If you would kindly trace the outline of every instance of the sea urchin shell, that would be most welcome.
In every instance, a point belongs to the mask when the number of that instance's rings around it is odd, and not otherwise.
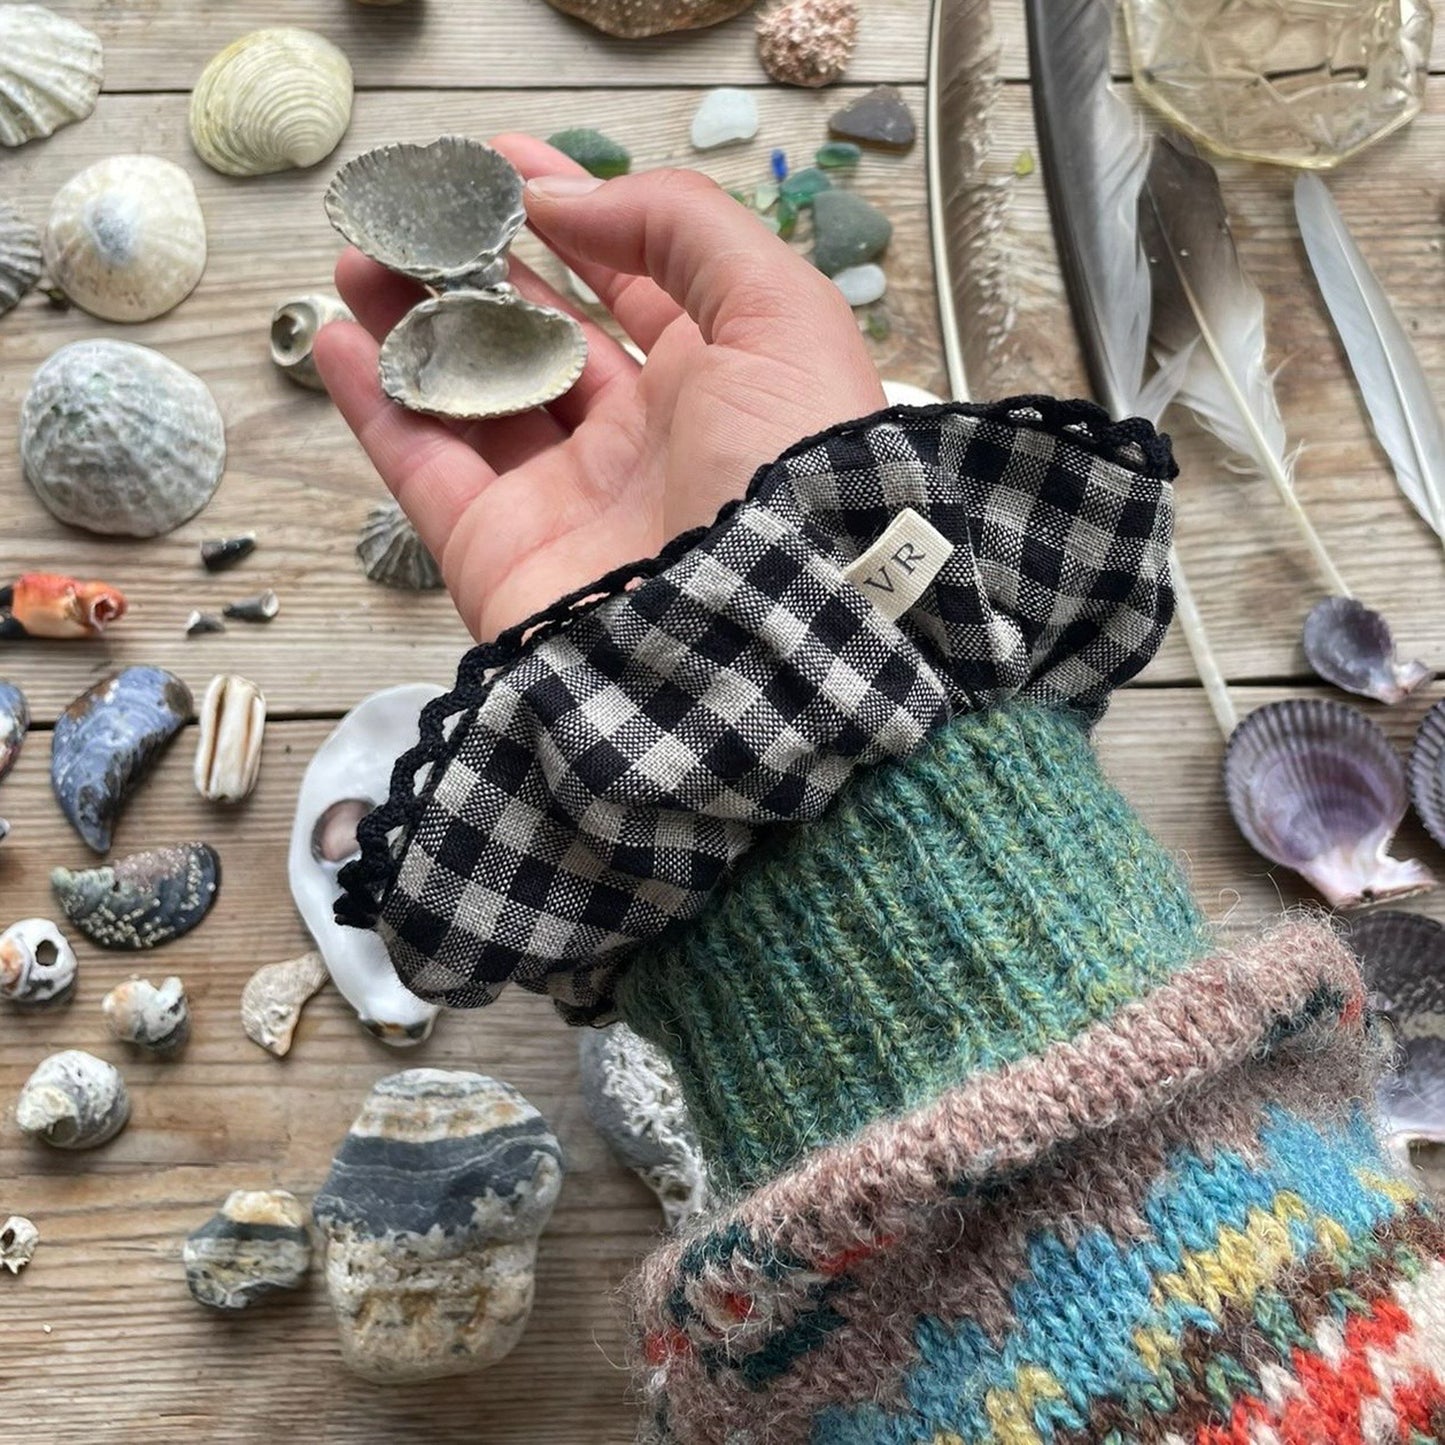
[[[854,50],[859,15],[856,0],[786,0],[761,14],[757,23],[758,53],[764,68],[773,79],[786,84],[812,88],[826,85],[840,78]]]

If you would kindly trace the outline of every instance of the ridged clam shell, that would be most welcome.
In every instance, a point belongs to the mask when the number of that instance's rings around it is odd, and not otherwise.
[[[1232,735],[1225,756],[1225,784],[1230,809],[1243,836],[1263,857],[1297,871],[1318,890],[1332,907],[1352,908],[1433,888],[1435,879],[1419,862],[1392,859],[1386,850],[1407,808],[1404,768],[1384,732],[1356,708],[1333,700],[1291,699],[1261,707],[1244,720]]]
[[[131,793],[157,761],[164,747],[190,718],[193,707],[192,694],[180,678],[164,669],[138,665],[110,675],[74,700],[56,721],[51,748],[51,785],[59,807],[88,846],[101,855],[109,850],[115,823]]]
[[[506,158],[479,141],[448,135],[427,145],[393,144],[364,153],[341,167],[326,191],[325,206],[333,226],[358,249],[387,268],[433,286],[444,288],[491,285],[505,279],[504,253],[525,221],[521,176]]]
[[[328,1178],[313,1202],[314,1219],[327,1238],[326,1287],[340,1330],[343,1361],[364,1378],[386,1382],[424,1380],[474,1371],[500,1360],[515,1344],[525,1328],[532,1302],[537,1238],[551,1213],[564,1176],[561,1148],[542,1116],[513,1087],[482,1075],[418,1068],[379,1080],[335,1157]]]
[[[324,385],[314,363],[313,349],[316,336],[323,327],[334,320],[354,320],[351,311],[336,297],[323,294],[314,294],[291,299],[280,304],[273,313],[270,334],[271,355],[274,364],[292,381],[311,390],[325,391]]]
[[[564,313],[528,302],[513,293],[454,291],[426,300],[412,309],[385,339],[379,356],[383,391],[409,409],[459,419],[476,419],[512,415],[542,405],[566,393],[580,377],[587,358],[587,344],[580,325]]]
[[[262,966],[249,979],[243,990],[240,1009],[243,1028],[248,1038],[277,1057],[283,1057],[289,1052],[303,1006],[328,982],[327,968],[320,954],[313,951],[296,958]]]
[[[213,906],[220,884],[220,858],[208,844],[192,843],[145,851],[125,858],[112,865],[76,871],[56,867],[51,874],[51,886],[67,917],[96,944],[107,949],[135,951],[155,947],[183,936],[199,925]]]
[[[356,551],[366,576],[373,581],[395,588],[418,591],[439,589],[445,585],[441,570],[398,503],[393,501],[373,507],[359,535]]]
[[[0,201],[0,316],[13,309],[33,287],[39,278],[42,268],[41,238],[39,231],[8,204]]]
[[[266,699],[256,684],[241,676],[221,674],[213,678],[202,701],[199,716],[198,742],[194,768],[194,782],[201,797],[213,802],[238,803],[251,794],[259,775],[266,721]]]
[[[14,147],[87,117],[93,111],[102,81],[102,47],[98,38],[79,24],[38,5],[0,4],[0,145]]]
[[[1389,704],[1398,703],[1433,676],[1432,670],[1421,661],[1399,662],[1390,627],[1383,616],[1349,597],[1327,597],[1314,606],[1304,622],[1303,646],[1309,664],[1319,677],[1342,689]]]
[[[1445,700],[1440,700],[1427,711],[1417,730],[1409,762],[1409,785],[1411,797],[1417,815],[1436,843],[1445,846]]]
[[[133,978],[122,982],[108,992],[102,1002],[102,1011],[108,1028],[113,1037],[161,1058],[171,1057],[185,1048],[190,1032],[188,1002],[181,979],[170,975],[157,986],[142,978]]]
[[[78,973],[78,964],[73,948],[55,924],[48,919],[32,918],[14,923],[0,935],[0,996],[19,1009],[40,1010],[67,1002],[73,993]]]
[[[152,537],[174,529],[206,506],[219,483],[225,463],[225,431],[218,405],[203,381],[157,352],[128,342],[99,339],[71,343],[55,353],[38,369],[22,407],[20,437],[25,476],[46,507],[63,523],[109,536]]]
[[[182,1254],[188,1289],[197,1302],[217,1310],[238,1311],[273,1293],[300,1287],[310,1267],[311,1247],[304,1210],[295,1196],[284,1190],[232,1191],[213,1218],[186,1238]]]
[[[130,1104],[124,1081],[113,1065],[82,1050],[66,1050],[45,1058],[23,1086],[16,1107],[16,1120],[23,1133],[57,1148],[84,1149],[101,1145],[116,1135],[129,1119]]]
[[[353,92],[352,69],[344,53],[323,36],[302,29],[278,28],[254,31],[238,39],[208,62],[192,93],[189,117],[191,139],[200,158],[216,170],[232,176],[253,176],[316,165],[336,148],[350,123]]]
[[[18,758],[30,721],[29,708],[23,692],[16,686],[0,679],[0,779],[4,778]]]
[[[208,259],[205,221],[191,179],[177,164],[151,155],[118,155],[98,161],[71,178],[55,195],[44,237],[44,260],[50,280],[70,301],[96,317],[117,322],[141,322],[165,314],[186,298],[200,281]]]

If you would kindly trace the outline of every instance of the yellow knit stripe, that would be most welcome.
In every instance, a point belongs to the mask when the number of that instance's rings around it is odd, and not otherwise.
[[[987,1392],[984,1401],[985,1411],[992,1427],[992,1440],[999,1445],[1042,1445],[1041,1438],[1031,1423],[1034,1411],[1040,1401],[1060,1399],[1064,1395],[1063,1387],[1053,1375],[1037,1365],[1027,1364],[1019,1367],[1016,1376],[1016,1387],[1012,1390],[993,1389]]]
[[[1367,1169],[1355,1170],[1355,1177],[1366,1188],[1383,1194],[1398,1206],[1410,1205],[1419,1199],[1419,1191],[1405,1179],[1383,1175]]]

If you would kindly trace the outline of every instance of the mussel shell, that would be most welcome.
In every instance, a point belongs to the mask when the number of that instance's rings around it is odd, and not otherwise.
[[[30,716],[27,701],[22,691],[16,686],[0,679],[0,779],[4,778],[16,761],[29,726]]]
[[[387,268],[433,286],[486,285],[505,279],[505,266],[500,259],[525,221],[521,176],[504,156],[479,141],[448,135],[428,145],[394,144],[366,152],[341,167],[326,192],[325,207],[333,226],[358,249]]]
[[[52,742],[51,779],[53,792],[64,814],[89,847],[102,855],[110,849],[113,828],[129,795],[155,763],[164,747],[190,718],[193,708],[192,695],[182,679],[163,669],[139,665],[111,675],[79,696],[56,721]]]
[[[112,950],[135,951],[158,946],[189,933],[205,918],[215,901],[220,882],[220,860],[214,849],[201,842],[151,850],[130,856],[111,865],[76,871],[56,867],[51,874],[52,887],[67,917],[97,945]]]
[[[1307,616],[1303,632],[1303,646],[1309,664],[1319,677],[1346,691],[1394,705],[1432,677],[1432,670],[1421,661],[1398,662],[1393,636],[1385,618],[1352,598],[1329,596],[1314,606]]]
[[[1300,872],[1334,907],[1351,908],[1432,888],[1434,880],[1422,864],[1390,858],[1386,849],[1407,808],[1404,768],[1384,732],[1359,710],[1334,700],[1290,699],[1258,708],[1237,727],[1225,752],[1225,794],[1236,823],[1249,844],[1267,859]]]
[[[373,507],[359,535],[356,551],[364,572],[370,580],[389,587],[418,591],[439,589],[445,585],[441,570],[398,503],[393,501]]]
[[[93,110],[102,84],[102,47],[98,37],[77,23],[36,4],[0,4],[0,146],[12,147],[51,134],[63,126],[86,118]]]
[[[1408,771],[1410,795],[1417,815],[1435,842],[1445,848],[1445,698],[1434,704],[1425,715],[1417,730],[1410,757]]]
[[[0,316],[14,308],[36,283],[42,271],[41,233],[9,205],[0,201]]]
[[[424,301],[410,311],[388,336],[381,349],[380,372],[384,392],[409,409],[457,419],[478,419],[516,414],[546,404],[567,392],[581,376],[587,357],[587,343],[579,323],[564,313],[527,302],[510,292],[452,292]]]

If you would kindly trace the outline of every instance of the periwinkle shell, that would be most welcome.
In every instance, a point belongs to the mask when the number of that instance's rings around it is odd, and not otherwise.
[[[310,1265],[311,1245],[304,1209],[294,1195],[284,1190],[233,1190],[214,1216],[186,1238],[182,1253],[188,1289],[196,1302],[221,1311],[242,1310],[274,1293],[296,1289],[303,1284]]]
[[[112,1064],[81,1050],[66,1050],[46,1057],[23,1086],[16,1107],[16,1121],[23,1133],[59,1149],[83,1149],[95,1147],[108,1141],[123,1128],[130,1114],[130,1102],[122,1077]]]
[[[110,1034],[119,1041],[133,1045],[159,1058],[169,1058],[182,1051],[189,1039],[190,1030],[188,1002],[181,979],[170,975],[157,986],[142,978],[133,978],[122,982],[108,992],[102,1002],[102,1009]]]
[[[0,779],[4,778],[16,761],[29,727],[30,717],[28,705],[25,696],[19,687],[0,679]]]
[[[290,299],[277,306],[273,313],[270,330],[270,346],[273,363],[292,382],[311,390],[324,391],[325,386],[315,365],[313,350],[317,335],[323,327],[335,320],[354,320],[351,311],[338,298],[323,294],[313,294]]]
[[[204,843],[191,843],[137,853],[108,866],[76,871],[56,867],[51,874],[52,887],[68,918],[97,945],[109,949],[134,951],[155,947],[183,936],[199,925],[213,906],[220,883],[220,860],[214,849]]]
[[[1295,870],[1316,888],[1333,908],[1352,908],[1433,888],[1435,880],[1420,862],[1393,859],[1386,850],[1407,809],[1404,770],[1387,737],[1367,716],[1349,705],[1332,700],[1290,699],[1258,708],[1237,727],[1227,746],[1224,771],[1227,799],[1236,823],[1248,843],[1267,859]]]
[[[65,125],[84,119],[93,111],[102,81],[102,48],[98,37],[80,25],[44,7],[31,4],[0,4],[0,145],[14,147],[51,134]]]
[[[104,535],[145,538],[171,531],[206,506],[219,483],[225,463],[225,431],[215,399],[200,379],[157,352],[132,343],[97,338],[72,343],[56,351],[37,371],[21,411],[20,443],[26,478],[46,507],[64,523]]]
[[[41,237],[39,231],[27,221],[10,204],[0,201],[0,316],[13,309],[38,281],[42,267]]]
[[[1421,661],[1399,662],[1389,624],[1383,616],[1349,597],[1327,597],[1313,607],[1305,621],[1302,644],[1309,664],[1318,676],[1342,689],[1389,704],[1398,703],[1433,676],[1432,670]]]
[[[78,697],[57,720],[51,743],[51,786],[63,813],[90,848],[101,855],[110,849],[114,827],[129,796],[156,762],[164,748],[191,716],[194,699],[182,679],[163,669],[138,665],[110,675]]]
[[[40,1241],[40,1235],[33,1222],[23,1216],[9,1216],[0,1227],[0,1264],[14,1276],[29,1264]]]
[[[1417,815],[1435,842],[1445,848],[1445,698],[1434,704],[1424,716],[1417,731],[1409,762],[1409,785],[1411,798]]]
[[[52,921],[41,918],[28,918],[13,924],[0,935],[0,996],[21,1010],[41,1010],[67,1002],[73,994],[78,972],[78,961],[69,942]]]
[[[327,1238],[326,1287],[340,1330],[343,1361],[360,1376],[380,1382],[416,1381],[471,1372],[495,1363],[513,1348],[525,1328],[532,1304],[537,1240],[555,1204],[563,1176],[562,1149],[539,1113],[511,1086],[481,1075],[416,1068],[378,1081],[339,1151],[313,1206],[314,1219]]]

